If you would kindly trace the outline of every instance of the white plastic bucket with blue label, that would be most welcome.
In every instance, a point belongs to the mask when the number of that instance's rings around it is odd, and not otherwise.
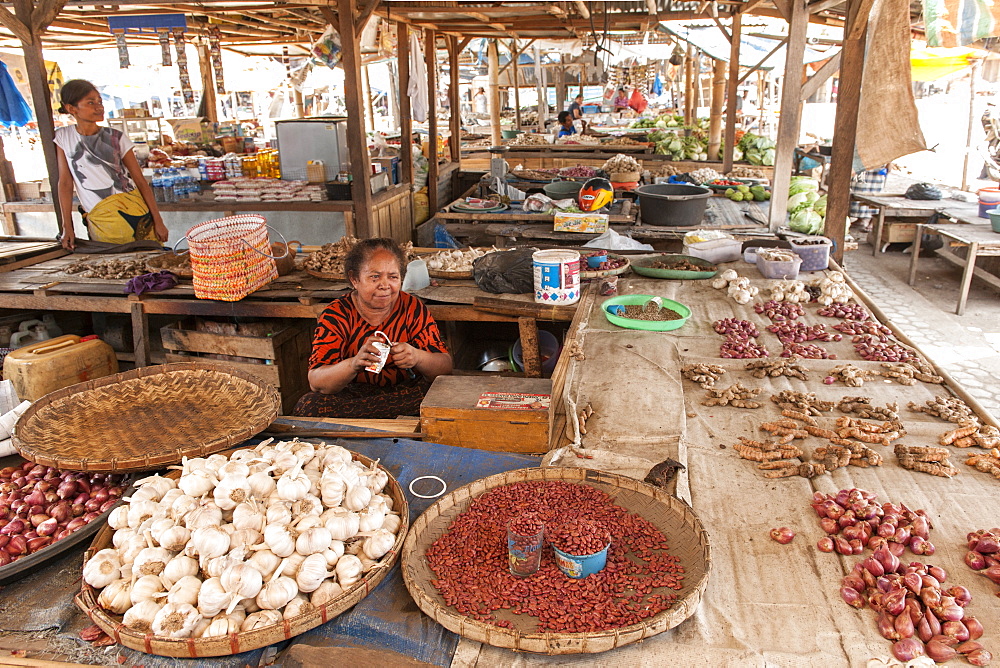
[[[580,297],[580,252],[569,250],[553,249],[533,252],[533,262],[535,297],[535,303],[565,305],[576,303]]]

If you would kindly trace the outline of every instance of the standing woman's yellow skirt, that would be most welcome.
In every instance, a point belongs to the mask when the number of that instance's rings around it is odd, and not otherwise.
[[[90,239],[109,243],[122,244],[138,240],[156,240],[152,216],[138,189],[125,193],[119,193],[103,199],[89,212],[84,215],[84,222],[87,227]]]

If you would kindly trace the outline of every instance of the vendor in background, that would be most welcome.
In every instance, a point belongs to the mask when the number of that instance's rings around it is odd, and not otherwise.
[[[618,88],[616,96],[613,102],[613,112],[627,111],[629,108],[629,99],[625,93],[624,88]]]
[[[569,111],[563,111],[558,114],[557,121],[558,119],[559,127],[557,134],[557,138],[577,134],[577,130],[573,123],[573,119]]]
[[[854,175],[850,188],[851,194],[877,194],[883,191],[891,165],[891,164],[873,169],[858,171]],[[860,232],[866,233],[871,230],[871,218],[878,213],[877,209],[866,205],[852,198],[850,203],[849,210],[850,225],[858,225]]]
[[[574,121],[577,120],[582,119],[583,115],[582,109],[583,105],[583,94],[581,93],[575,97],[573,102],[569,105],[568,111]]]
[[[480,87],[473,97],[473,107],[474,113],[484,115],[488,113],[488,108],[487,97],[484,88]]]
[[[65,82],[60,93],[62,105],[58,111],[73,116],[77,123],[55,130],[55,140],[59,173],[58,198],[63,227],[61,243],[68,250],[74,249],[76,241],[72,215],[73,190],[75,185],[85,223],[91,240],[120,244],[138,240],[168,241],[168,233],[156,204],[154,195],[142,172],[134,153],[132,141],[122,131],[98,125],[104,118],[104,105],[100,94],[92,83],[78,79]]]
[[[402,415],[417,415],[424,395],[435,377],[452,373],[452,361],[435,321],[419,299],[401,291],[406,259],[399,246],[392,239],[377,238],[360,241],[348,253],[344,261],[345,273],[354,291],[333,301],[318,318],[309,365],[308,380],[312,390],[300,399],[293,412],[298,416],[390,419]],[[381,358],[373,342],[384,340],[374,334],[382,331],[392,342],[388,360],[379,374],[365,368]]]

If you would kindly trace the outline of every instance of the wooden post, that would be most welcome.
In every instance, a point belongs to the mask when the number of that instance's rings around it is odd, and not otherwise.
[[[368,66],[364,64],[361,69],[362,73],[362,86],[361,91],[365,104],[364,108],[366,121],[366,130],[375,132],[375,122]]]
[[[214,76],[212,68],[208,44],[198,43],[197,48],[200,74],[202,82],[204,105],[206,116],[210,121],[218,123],[219,118]],[[297,100],[301,105],[301,95],[299,95]],[[301,106],[298,110],[301,112]]]
[[[691,125],[693,118],[693,75],[694,53],[693,46],[688,43],[684,66],[685,76],[685,89],[684,112],[685,125]]]
[[[710,116],[708,152],[709,160],[716,160],[720,152],[722,137],[722,111],[725,94],[726,82],[726,62],[717,58],[714,62]]]
[[[413,181],[412,142],[412,123],[410,97],[408,91],[410,80],[410,67],[409,30],[407,25],[397,22],[397,56],[399,76],[400,131],[401,139],[400,147],[401,175],[401,182],[412,186]]]
[[[448,94],[450,115],[449,116],[450,138],[449,143],[451,160],[456,163],[460,163],[461,157],[461,124],[460,101],[458,92],[459,86],[459,58],[458,39],[453,34],[447,37],[449,60],[449,89]]]
[[[518,62],[520,54],[516,38],[511,43],[511,51],[513,59],[512,65],[513,69],[514,100],[515,114],[515,128],[520,131],[522,125],[519,92],[519,87],[520,83]]]
[[[831,160],[827,178],[828,198],[825,234],[835,241],[833,255],[838,263],[842,263],[844,245],[850,201],[850,186],[854,172],[853,164],[855,151],[861,88],[866,47],[868,14],[857,17],[856,6],[869,6],[862,0],[853,0],[849,5],[848,23],[845,27],[838,86],[838,92]],[[857,33],[857,21],[864,21],[863,28]],[[853,40],[851,34],[858,35]]]
[[[557,112],[560,112],[566,109],[566,91],[565,68],[564,66],[560,65],[557,70],[556,77],[556,104]]]
[[[536,80],[537,102],[537,113],[538,117],[537,126],[537,131],[541,133],[545,131],[545,121],[548,116],[548,103],[543,78],[543,69],[541,66],[541,55],[539,47],[535,46],[533,50],[534,64],[534,68]]]
[[[437,34],[435,30],[425,30],[425,58],[427,74],[428,106],[428,141],[429,145],[428,160],[428,192],[429,210],[432,215],[438,210],[438,190],[439,168],[437,148],[439,139],[437,112],[437,79],[436,56]]]
[[[58,229],[62,231],[62,213],[58,205],[56,195],[58,191],[58,167],[54,137],[55,130],[48,79],[42,49],[40,34],[49,24],[33,26],[33,16],[36,12],[43,16],[50,16],[49,21],[53,20],[58,12],[50,11],[57,6],[61,9],[63,2],[23,0],[15,0],[14,5],[16,19],[21,23],[24,30],[17,30],[15,34],[21,38],[27,76],[32,97],[34,110],[50,185],[56,205],[54,209],[56,214]]]
[[[364,126],[364,114],[363,101],[359,95],[345,95],[345,102],[347,113],[347,140],[353,179],[352,190],[353,212],[352,218],[356,236],[360,238],[370,238],[373,232],[370,158]],[[356,0],[338,0],[338,13],[339,33],[345,37],[342,43],[342,61],[345,74],[345,91],[361,91],[361,58],[359,41],[350,37],[355,34],[355,22]]]
[[[804,52],[809,13],[804,0],[790,0],[789,39],[786,50],[779,123],[775,154],[774,177],[772,181],[772,195],[769,211],[769,226],[773,232],[784,223],[787,216],[786,207],[795,147],[799,139],[802,104],[801,97]],[[835,134],[842,131],[840,127],[835,126]],[[735,97],[729,103],[735,109]],[[855,92],[860,93],[860,79]],[[851,135],[852,145],[854,136],[853,129]]]
[[[498,79],[499,75],[499,63],[496,39],[489,39],[488,44],[488,60],[489,94],[488,98],[491,127],[491,139],[494,146],[501,145],[500,102]]]
[[[694,65],[694,88],[692,116],[692,121],[697,121],[698,115],[698,110],[702,105],[702,72],[701,68],[702,60],[702,54],[699,50],[696,54]]]
[[[729,174],[733,167],[733,152],[736,142],[735,138],[736,126],[736,101],[740,67],[739,63],[742,22],[742,14],[733,14],[731,25],[731,45],[727,89],[726,120],[724,134],[724,140],[723,173]]]
[[[969,157],[972,150],[972,137],[975,118],[976,82],[976,78],[982,61],[977,59],[972,62],[970,74],[970,97],[965,156],[963,160],[962,181],[962,191],[968,191],[968,175]]]

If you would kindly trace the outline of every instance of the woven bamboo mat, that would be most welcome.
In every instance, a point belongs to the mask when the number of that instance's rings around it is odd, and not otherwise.
[[[147,367],[74,385],[51,393],[34,403],[15,425],[12,441],[22,456],[37,463],[78,471],[130,471],[158,469],[179,462],[183,456],[201,456],[230,448],[266,428],[277,416],[281,399],[276,389],[240,370],[193,362]]]
[[[541,654],[599,653],[653,636],[678,625],[694,613],[705,589],[711,564],[708,536],[690,507],[662,490],[623,476],[587,469],[553,467],[515,470],[481,479],[454,491],[436,502],[414,522],[402,549],[402,572],[408,589],[421,610],[446,628],[467,638],[498,647]],[[542,633],[535,631],[536,619],[525,615],[504,615],[516,628],[509,629],[471,619],[448,606],[430,580],[437,578],[426,561],[426,550],[446,532],[452,521],[469,507],[473,499],[496,487],[533,480],[557,480],[589,485],[608,493],[616,504],[650,521],[665,534],[671,552],[685,569],[685,585],[671,608],[637,624],[605,631],[585,633]]]

